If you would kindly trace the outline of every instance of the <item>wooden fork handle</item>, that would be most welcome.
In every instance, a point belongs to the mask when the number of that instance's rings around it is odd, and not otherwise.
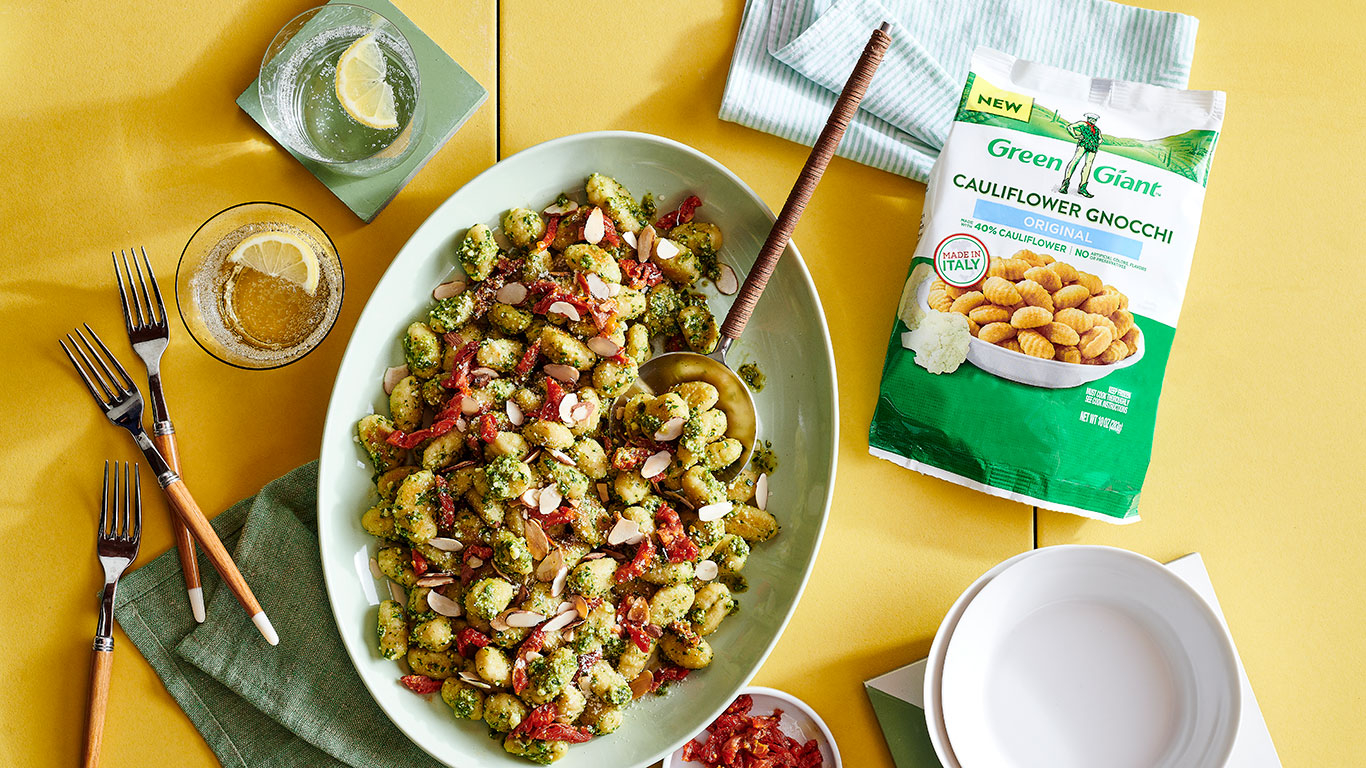
[[[721,335],[729,339],[739,338],[822,175],[836,150],[891,41],[887,31],[891,26],[884,23],[880,29],[874,31],[836,103],[777,219],[722,326]]]
[[[278,637],[249,586],[209,522],[194,500],[184,482],[177,477],[163,488],[170,504],[187,526],[191,533],[227,586],[252,619],[261,633],[272,646],[278,644]]]
[[[112,642],[106,638],[97,638],[92,658],[90,691],[88,701],[86,730],[82,765],[86,768],[93,768],[99,765],[113,659]],[[101,647],[102,640],[107,647]]]
[[[172,526],[181,566],[188,593],[195,619],[199,622],[204,622],[202,586],[193,538],[188,528],[180,517],[173,515]],[[178,474],[182,474],[178,451],[178,443],[174,428],[165,421],[165,433],[155,432],[151,438],[154,444],[170,466]]]

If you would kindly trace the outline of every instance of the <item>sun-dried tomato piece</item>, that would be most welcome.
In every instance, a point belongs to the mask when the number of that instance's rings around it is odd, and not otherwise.
[[[630,637],[635,646],[642,652],[647,653],[651,650],[653,639],[642,625],[632,623],[622,622],[621,625]]]
[[[550,421],[560,421],[560,403],[566,393],[564,387],[555,379],[547,376],[545,382],[547,394],[542,406],[535,415],[540,419]]]
[[[526,715],[516,728],[510,732],[509,736],[525,735],[530,731],[541,728],[553,723],[558,714],[557,706],[553,702],[538,706]]]
[[[539,336],[527,348],[519,362],[513,369],[512,374],[514,378],[520,380],[525,378],[533,368],[539,355],[541,343]]]
[[[400,682],[407,688],[417,694],[429,694],[439,692],[442,686],[442,681],[423,675],[412,674],[400,677]]]
[[[684,761],[701,763],[708,768],[818,768],[824,764],[818,745],[814,740],[801,743],[783,733],[780,727],[782,710],[775,710],[772,715],[756,716],[750,714],[753,704],[752,699],[747,695],[738,698],[706,729],[710,738],[704,743],[693,740],[685,745],[682,755]]]
[[[407,433],[397,429],[386,438],[386,443],[405,449],[412,449],[428,439],[442,436],[455,428],[458,417],[447,417],[434,422],[430,427]]]
[[[439,514],[436,522],[440,530],[449,531],[455,525],[455,507],[454,500],[449,491],[449,486],[446,478],[439,475],[436,478],[436,488],[439,507]]]
[[[540,239],[537,240],[531,251],[545,250],[554,240],[558,233],[561,216],[557,214],[550,216],[546,222],[544,232]]]
[[[619,471],[625,472],[637,469],[655,452],[647,447],[639,446],[621,446],[616,449],[613,455],[612,462],[613,466]]]
[[[472,557],[477,557],[487,562],[492,556],[492,550],[490,546],[475,543],[471,543],[466,546],[463,551],[463,558],[467,561]]]
[[[411,552],[412,567],[414,572],[417,576],[421,576],[427,572],[429,568],[428,563],[418,550],[414,548]]]
[[[667,504],[662,504],[655,515],[655,530],[670,562],[693,562],[700,556],[700,551],[696,544],[686,535],[677,512]]]
[[[586,674],[596,663],[602,659],[602,653],[599,651],[594,651],[579,656],[577,660],[577,669],[580,676]]]
[[[593,735],[585,729],[558,723],[552,723],[529,731],[525,735],[532,739],[550,741],[560,741],[572,743],[583,743],[592,739]]]
[[[485,413],[480,416],[479,427],[479,435],[481,440],[485,443],[493,443],[497,438],[499,433],[497,418],[491,413]]]
[[[630,563],[617,569],[614,577],[616,584],[624,583],[640,576],[649,566],[655,554],[655,546],[651,537],[645,537],[639,544],[636,554]]]
[[[696,208],[700,207],[702,201],[696,196],[689,196],[681,203],[679,208],[664,215],[655,222],[654,229],[662,231],[671,229],[679,225],[692,221]]]
[[[665,665],[653,673],[652,692],[657,691],[663,685],[669,682],[680,681],[686,678],[691,670],[685,668],[673,665]]]
[[[467,627],[456,635],[455,641],[459,653],[466,658],[472,657],[475,650],[488,646],[491,641],[486,635],[471,627]]]
[[[619,259],[619,265],[626,278],[625,283],[628,287],[635,289],[646,287],[652,287],[660,283],[664,278],[658,266],[650,262],[642,263],[633,259]]]
[[[685,351],[688,349],[685,338],[680,334],[673,334],[666,337],[664,341],[664,351],[669,352]]]

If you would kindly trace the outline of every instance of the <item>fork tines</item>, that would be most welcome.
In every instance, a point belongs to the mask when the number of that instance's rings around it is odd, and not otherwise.
[[[140,465],[133,463],[131,481],[128,462],[112,462],[105,460],[104,486],[99,520],[98,537],[99,542],[111,542],[137,545],[140,540],[142,517],[142,504],[140,490]],[[119,473],[122,464],[122,500],[120,500],[120,482]]]
[[[73,365],[97,403],[106,411],[132,397],[140,398],[140,392],[129,375],[109,349],[88,324],[82,324],[90,339],[79,327],[75,332],[76,336],[67,333],[66,341],[59,341]],[[91,343],[90,338],[94,339],[95,345]],[[96,391],[97,382],[100,391]]]
[[[120,250],[117,256],[111,253],[115,266],[115,272],[127,326],[130,334],[151,328],[158,328],[166,326],[165,306],[145,248],[141,248],[141,263],[138,258],[138,251],[132,249],[131,268],[128,252]],[[142,275],[145,266],[146,278]],[[136,285],[133,278],[136,273]],[[120,270],[120,257],[122,261]]]

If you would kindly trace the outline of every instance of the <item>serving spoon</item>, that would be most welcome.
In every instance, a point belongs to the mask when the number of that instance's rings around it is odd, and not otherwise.
[[[872,35],[836,103],[723,324],[716,349],[708,355],[686,351],[666,353],[650,359],[639,368],[638,380],[617,399],[618,406],[637,393],[655,394],[684,381],[703,381],[715,387],[720,395],[716,407],[724,412],[727,418],[726,436],[738,440],[743,448],[740,458],[716,474],[722,479],[731,480],[745,467],[753,453],[757,431],[757,416],[753,398],[747,386],[727,362],[726,355],[734,341],[741,335],[768,281],[820,179],[833,156],[890,43],[890,24],[884,22]]]

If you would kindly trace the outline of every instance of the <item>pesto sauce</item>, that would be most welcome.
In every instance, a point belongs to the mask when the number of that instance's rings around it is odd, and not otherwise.
[[[775,473],[778,467],[776,453],[772,450],[771,441],[765,440],[760,443],[756,443],[751,459],[751,465],[759,472],[771,475]]]
[[[741,378],[752,391],[757,392],[761,392],[766,384],[766,377],[754,363],[747,363],[740,366],[737,372]]]

